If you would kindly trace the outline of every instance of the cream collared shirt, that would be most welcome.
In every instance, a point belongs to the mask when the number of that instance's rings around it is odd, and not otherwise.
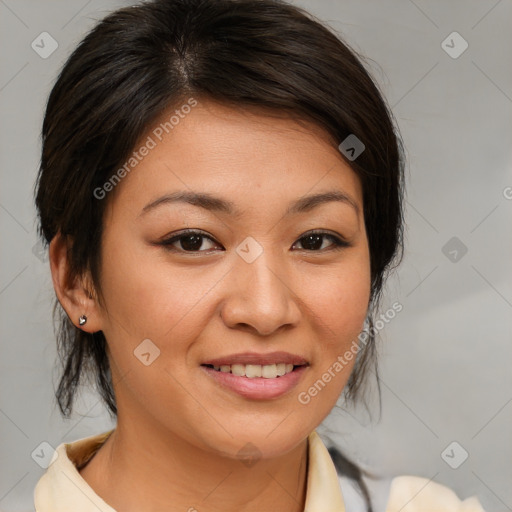
[[[49,466],[34,488],[34,500],[36,512],[117,512],[99,497],[81,476],[77,469],[86,463],[102,445],[114,430],[105,433],[80,439],[70,443],[61,443],[57,448]],[[444,486],[421,477],[409,476],[398,476],[391,481],[386,509],[381,512],[484,512],[478,500],[474,497],[461,501],[453,491]],[[309,460],[305,512],[355,512],[366,510],[361,505],[352,506],[344,500],[341,482],[328,451],[317,432],[313,431],[308,437]]]

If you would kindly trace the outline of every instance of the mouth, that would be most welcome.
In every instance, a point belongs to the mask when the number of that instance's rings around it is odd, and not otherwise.
[[[218,372],[229,373],[239,377],[254,378],[274,379],[282,377],[304,366],[307,366],[307,363],[295,365],[290,363],[279,363],[275,364],[260,365],[256,364],[243,364],[221,365],[206,364],[200,365],[205,367],[210,368]]]
[[[285,352],[275,352],[268,354],[248,353],[235,354],[214,359],[203,362],[200,367],[212,381],[224,389],[251,400],[275,400],[291,393],[308,372],[309,362],[302,357]]]

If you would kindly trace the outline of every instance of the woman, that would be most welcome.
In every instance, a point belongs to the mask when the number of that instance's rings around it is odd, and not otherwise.
[[[51,464],[34,491],[37,512],[80,511],[309,511],[372,510],[371,497],[360,470],[336,450],[328,451],[315,431],[342,395],[356,401],[375,362],[373,318],[387,273],[401,258],[403,162],[400,140],[385,101],[353,51],[329,30],[297,7],[273,0],[155,0],[108,15],[84,39],[66,63],[50,95],[43,125],[43,151],[36,198],[42,238],[48,243],[53,282],[62,318],[58,343],[66,367],[56,394],[63,416],[69,416],[82,373],[93,376],[104,401],[117,422],[114,430],[59,446]],[[402,476],[391,481],[382,510],[482,511],[476,497],[461,501],[450,489],[422,478]],[[347,478],[338,479],[336,471],[359,484],[360,500],[350,489]]]

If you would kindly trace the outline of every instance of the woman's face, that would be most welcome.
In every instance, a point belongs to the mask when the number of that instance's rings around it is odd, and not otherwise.
[[[318,129],[301,126],[295,122],[243,112],[212,103],[199,103],[163,129],[175,109],[165,114],[137,145],[138,157],[125,167],[131,169],[105,200],[109,201],[105,216],[102,249],[101,283],[106,309],[96,311],[109,348],[120,421],[126,422],[125,428],[141,428],[170,434],[204,450],[234,457],[249,441],[263,457],[277,456],[293,448],[320,424],[335,404],[350,375],[355,360],[344,357],[362,329],[370,294],[370,260],[363,215],[362,191],[358,178],[334,147],[328,144]],[[243,363],[261,363],[261,371],[271,378],[240,376],[204,366],[209,362],[226,370],[259,374],[260,365],[246,367]],[[177,194],[208,195],[210,199],[171,200]],[[311,195],[337,193],[339,200],[307,200]],[[285,375],[277,377],[289,363],[302,366]],[[193,229],[193,236],[182,233]]]

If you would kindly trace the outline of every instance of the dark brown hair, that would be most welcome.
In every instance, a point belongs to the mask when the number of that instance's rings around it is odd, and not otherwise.
[[[39,218],[39,233],[46,245],[60,232],[69,242],[70,279],[89,271],[100,301],[100,251],[103,215],[108,199],[97,200],[92,192],[104,184],[127,159],[138,141],[165,109],[180,105],[187,96],[215,101],[238,108],[256,108],[316,124],[337,144],[354,134],[366,147],[355,160],[346,159],[362,184],[365,224],[369,243],[371,270],[371,297],[368,313],[370,336],[358,352],[356,363],[344,392],[348,401],[355,401],[372,366],[376,372],[375,342],[372,315],[376,310],[387,273],[401,261],[403,250],[402,234],[403,148],[394,119],[381,93],[362,63],[364,59],[331,30],[303,10],[278,0],[154,0],[115,11],[99,22],[81,42],[66,62],[49,96],[42,129],[42,157],[36,189],[36,202]],[[92,377],[110,413],[116,415],[117,411],[103,332],[88,334],[75,327],[56,301],[60,322],[57,332],[58,345],[63,371],[56,395],[62,415],[69,417],[82,374]]]

